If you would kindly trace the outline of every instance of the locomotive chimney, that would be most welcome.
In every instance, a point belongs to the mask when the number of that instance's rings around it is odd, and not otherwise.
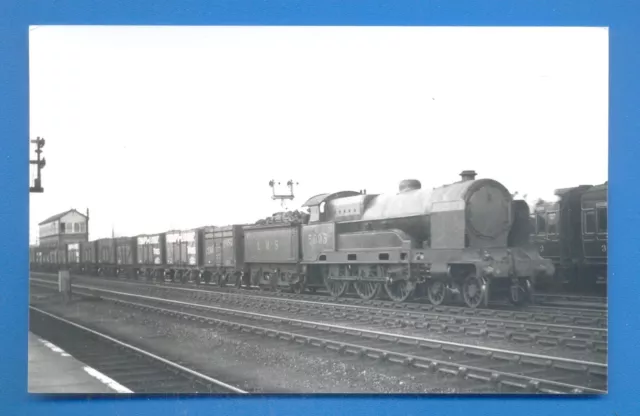
[[[477,174],[474,170],[466,170],[462,172],[461,172],[460,176],[461,176],[462,181],[470,181],[475,180],[475,178]]]
[[[421,185],[420,181],[413,179],[402,180],[399,186],[399,191],[400,193],[415,190],[421,189]]]

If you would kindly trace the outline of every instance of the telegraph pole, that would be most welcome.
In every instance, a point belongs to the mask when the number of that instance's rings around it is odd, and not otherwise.
[[[30,193],[42,193],[44,190],[41,185],[41,170],[45,167],[46,163],[46,159],[41,157],[42,149],[45,144],[45,140],[39,137],[35,140],[31,140],[31,143],[35,143],[37,147],[35,151],[37,155],[37,160],[30,160],[30,164],[35,164],[37,167],[37,176],[34,182],[34,186],[30,187]]]
[[[293,189],[294,185],[298,185],[298,183],[293,181],[294,180],[289,180],[286,184],[290,191],[288,194],[277,194],[275,189],[276,183],[273,179],[269,183],[269,185],[272,189],[273,193],[272,200],[280,200],[282,206],[284,210],[285,206],[285,200],[292,200],[295,198]],[[276,185],[280,185],[279,181]]]

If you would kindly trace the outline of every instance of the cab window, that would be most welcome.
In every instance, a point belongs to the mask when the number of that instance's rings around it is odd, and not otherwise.
[[[591,234],[595,233],[596,229],[596,223],[595,212],[592,210],[588,211],[583,212],[584,223],[583,224],[584,228],[584,232],[587,234]]]
[[[547,219],[547,233],[550,234],[557,234],[558,232],[558,213],[556,212],[549,212],[548,211],[546,221]]]
[[[546,232],[546,223],[545,214],[541,212],[542,213],[536,213],[536,234],[545,234]]]
[[[319,208],[316,206],[310,208],[310,221],[315,222],[319,221]]]
[[[607,233],[608,226],[607,217],[607,207],[598,207],[597,210],[597,232],[600,233]]]

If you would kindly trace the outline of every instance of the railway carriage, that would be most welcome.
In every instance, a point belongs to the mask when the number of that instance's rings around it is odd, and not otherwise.
[[[608,237],[607,227],[607,191],[608,183],[595,186],[585,185],[555,190],[558,201],[540,203],[535,208],[532,217],[534,228],[532,239],[540,254],[554,263],[556,273],[552,279],[547,279],[542,284],[558,289],[562,284],[573,288],[592,287],[600,283],[606,283],[607,269],[607,249]]]
[[[606,283],[607,278],[608,252],[608,200],[607,196],[608,184],[607,183],[590,188],[582,195],[581,202],[583,226],[582,233],[582,242],[584,257],[585,272],[587,280],[597,284]]]

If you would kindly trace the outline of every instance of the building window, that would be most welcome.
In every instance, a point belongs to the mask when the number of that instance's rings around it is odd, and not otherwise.
[[[85,223],[80,223],[79,225],[80,231],[81,233],[85,233]]]
[[[74,232],[77,233],[81,232],[80,229],[80,223],[74,223]]]
[[[65,223],[62,223],[61,221],[60,226],[60,232],[61,234],[65,233]]]

